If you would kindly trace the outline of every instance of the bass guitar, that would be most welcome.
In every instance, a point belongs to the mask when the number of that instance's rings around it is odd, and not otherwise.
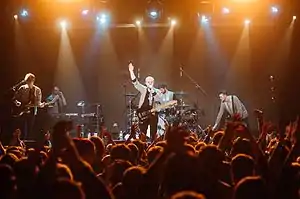
[[[171,100],[173,101],[170,101],[164,104],[156,106],[156,107],[149,110],[143,110],[141,109],[137,110],[137,115],[139,119],[140,122],[144,122],[146,120],[153,114],[160,111],[160,110],[172,107],[173,106],[177,105],[177,101],[175,100]]]

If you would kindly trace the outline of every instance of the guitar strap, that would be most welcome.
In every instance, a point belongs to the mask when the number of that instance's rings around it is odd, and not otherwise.
[[[232,115],[233,113],[232,118],[234,116],[236,112],[235,109],[234,103],[234,99],[233,95],[231,95],[231,99],[232,103],[231,101],[232,105]]]
[[[35,88],[33,87],[34,88],[29,88],[29,98],[28,101],[29,99],[29,104],[34,104],[35,98]]]

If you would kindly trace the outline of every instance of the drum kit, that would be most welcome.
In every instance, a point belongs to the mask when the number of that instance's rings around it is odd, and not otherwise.
[[[204,131],[199,124],[199,120],[202,115],[203,111],[202,111],[195,105],[186,104],[184,100],[188,94],[188,93],[180,91],[182,92],[175,92],[173,97],[177,100],[177,104],[163,109],[158,112],[158,127],[157,132],[159,136],[163,136],[165,132],[167,126],[173,126],[182,125],[186,127],[190,132],[197,133],[200,137],[204,136]],[[128,129],[134,124],[138,124],[140,122],[137,113],[139,108],[133,104],[133,100],[135,99],[137,95],[129,93],[130,94],[125,94],[125,97],[129,98],[129,105],[127,106],[128,114],[127,113]]]

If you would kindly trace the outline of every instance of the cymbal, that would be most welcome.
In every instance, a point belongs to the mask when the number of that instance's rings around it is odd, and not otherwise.
[[[176,95],[187,95],[187,93],[182,91],[178,92],[173,93]]]
[[[191,105],[185,104],[181,105],[179,105],[176,107],[182,108],[186,108],[191,107]]]

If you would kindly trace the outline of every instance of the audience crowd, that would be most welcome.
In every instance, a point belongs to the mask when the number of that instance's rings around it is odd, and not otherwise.
[[[209,126],[206,130],[206,138],[198,138],[197,134],[190,132],[182,126],[176,127],[169,127],[165,135],[156,139],[151,143],[147,143],[144,134],[137,131],[133,127],[130,137],[122,143],[115,143],[108,132],[103,132],[99,137],[83,138],[70,138],[69,133],[71,129],[68,121],[60,121],[53,128],[53,132],[45,134],[45,142],[33,147],[26,146],[20,139],[21,130],[17,129],[13,134],[13,138],[8,146],[0,145],[1,158],[0,163],[0,199],[34,198],[53,199],[147,199],[277,199],[293,199],[300,198],[300,133],[298,123],[298,119],[287,126],[285,132],[281,132],[272,124],[261,120],[259,127],[259,137],[255,139],[249,130],[238,121],[228,122],[222,131],[214,132]],[[104,140],[108,141],[104,145]]]

